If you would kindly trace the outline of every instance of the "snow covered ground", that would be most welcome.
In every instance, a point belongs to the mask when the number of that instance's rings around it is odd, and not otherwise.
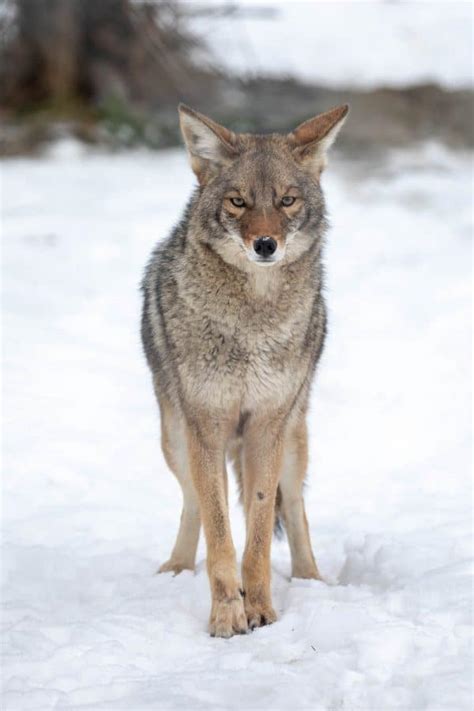
[[[261,74],[293,76],[305,81],[334,87],[371,88],[383,85],[399,87],[422,82],[434,82],[449,88],[472,86],[472,50],[473,6],[471,2],[455,0],[399,1],[375,0],[369,1],[313,0],[239,0],[228,4],[242,6],[244,13],[233,16],[201,17],[194,20],[195,30],[207,41],[221,65],[239,74]]]
[[[183,152],[84,153],[76,144],[64,142],[45,158],[2,162],[4,378],[3,591],[3,711],[82,709],[253,709],[342,709],[458,711],[472,708],[470,681],[471,571],[470,409],[471,165],[469,156],[452,154],[433,144],[389,156],[383,166],[373,165],[367,175],[335,159],[324,177],[332,219],[327,255],[330,331],[315,390],[311,419],[311,459],[307,495],[311,531],[320,568],[328,583],[289,579],[290,564],[286,541],[273,544],[273,588],[279,622],[246,636],[223,640],[208,637],[209,592],[201,540],[196,574],[154,575],[173,545],[180,509],[179,491],[160,454],[157,414],[138,336],[140,274],[153,244],[168,232],[194,183]],[[233,489],[231,514],[239,557],[244,541],[243,519]]]

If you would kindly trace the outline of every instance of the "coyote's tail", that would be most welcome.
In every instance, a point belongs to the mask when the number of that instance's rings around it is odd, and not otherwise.
[[[281,505],[282,503],[282,498],[280,486],[277,487],[275,506],[274,534],[276,538],[281,540],[284,536],[285,531]]]

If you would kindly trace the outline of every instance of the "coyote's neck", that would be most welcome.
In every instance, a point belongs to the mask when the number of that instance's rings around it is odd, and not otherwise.
[[[289,288],[280,265],[276,265],[269,267],[263,267],[255,266],[247,273],[248,279],[247,285],[249,293],[261,299],[275,300],[282,289]]]
[[[249,301],[256,299],[277,303],[283,295],[287,302],[291,291],[295,292],[295,297],[309,282],[313,282],[316,264],[319,259],[319,244],[309,250],[298,260],[289,264],[283,262],[270,266],[260,266],[250,262],[246,263],[243,270],[224,261],[221,256],[206,244],[195,242],[189,245],[188,257],[184,262],[189,281],[200,282],[206,286],[206,292],[210,285],[222,296],[226,294],[234,299]]]

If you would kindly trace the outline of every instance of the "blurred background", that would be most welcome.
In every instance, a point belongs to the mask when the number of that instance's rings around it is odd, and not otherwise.
[[[0,103],[4,128],[1,148],[7,156],[31,152],[66,132],[90,143],[119,147],[143,144],[157,149],[179,143],[175,110],[180,99],[239,130],[285,130],[324,107],[349,100],[354,111],[342,141],[356,153],[382,145],[404,145],[431,136],[456,147],[472,146],[471,43],[472,23],[470,2],[404,2],[393,0],[350,2],[159,2],[147,0],[5,0],[1,8]]]
[[[35,709],[334,709],[467,710],[472,708],[471,640],[472,604],[471,380],[473,163],[472,2],[383,0],[370,2],[156,2],[136,0],[11,0],[0,3],[0,106],[3,374],[2,589],[3,706],[6,710]],[[349,102],[352,108],[322,177],[331,224],[325,253],[329,330],[313,393],[310,420],[310,463],[306,490],[307,512],[319,567],[327,583],[291,580],[287,541],[274,542],[272,578],[279,622],[252,635],[218,644],[205,635],[210,600],[201,539],[196,574],[153,575],[173,546],[181,508],[180,492],[161,455],[157,409],[139,338],[141,274],[152,249],[177,222],[195,183],[179,134],[176,106],[180,100],[238,131],[282,131],[337,104]],[[246,536],[232,476],[230,480],[231,518],[239,561]]]

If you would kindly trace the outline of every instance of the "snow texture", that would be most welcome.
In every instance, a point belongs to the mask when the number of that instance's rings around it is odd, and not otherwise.
[[[245,11],[240,15],[197,18],[193,21],[195,29],[209,44],[217,61],[237,74],[289,76],[330,87],[374,88],[383,85],[396,87],[432,81],[448,88],[472,87],[472,51],[473,6],[471,2],[455,0],[429,0],[425,2],[373,0],[369,1],[309,0],[305,2],[284,0],[241,0],[235,4]]]
[[[171,550],[180,512],[179,488],[160,455],[158,417],[139,340],[140,276],[152,246],[175,223],[194,181],[183,152],[107,154],[85,152],[74,143],[63,141],[46,158],[8,160],[3,163],[4,472],[3,497],[3,710],[277,709],[463,710],[472,708],[470,665],[471,638],[470,377],[470,297],[471,157],[451,154],[435,144],[388,156],[366,174],[334,159],[324,179],[333,224],[326,253],[330,318],[329,337],[315,387],[310,420],[311,458],[307,492],[308,516],[317,558],[326,582],[291,580],[287,541],[274,543],[272,557],[274,601],[280,618],[276,624],[230,640],[211,639],[206,631],[210,603],[203,541],[199,544],[197,573],[154,575]],[[231,508],[235,544],[241,559],[245,528],[232,481]]]

